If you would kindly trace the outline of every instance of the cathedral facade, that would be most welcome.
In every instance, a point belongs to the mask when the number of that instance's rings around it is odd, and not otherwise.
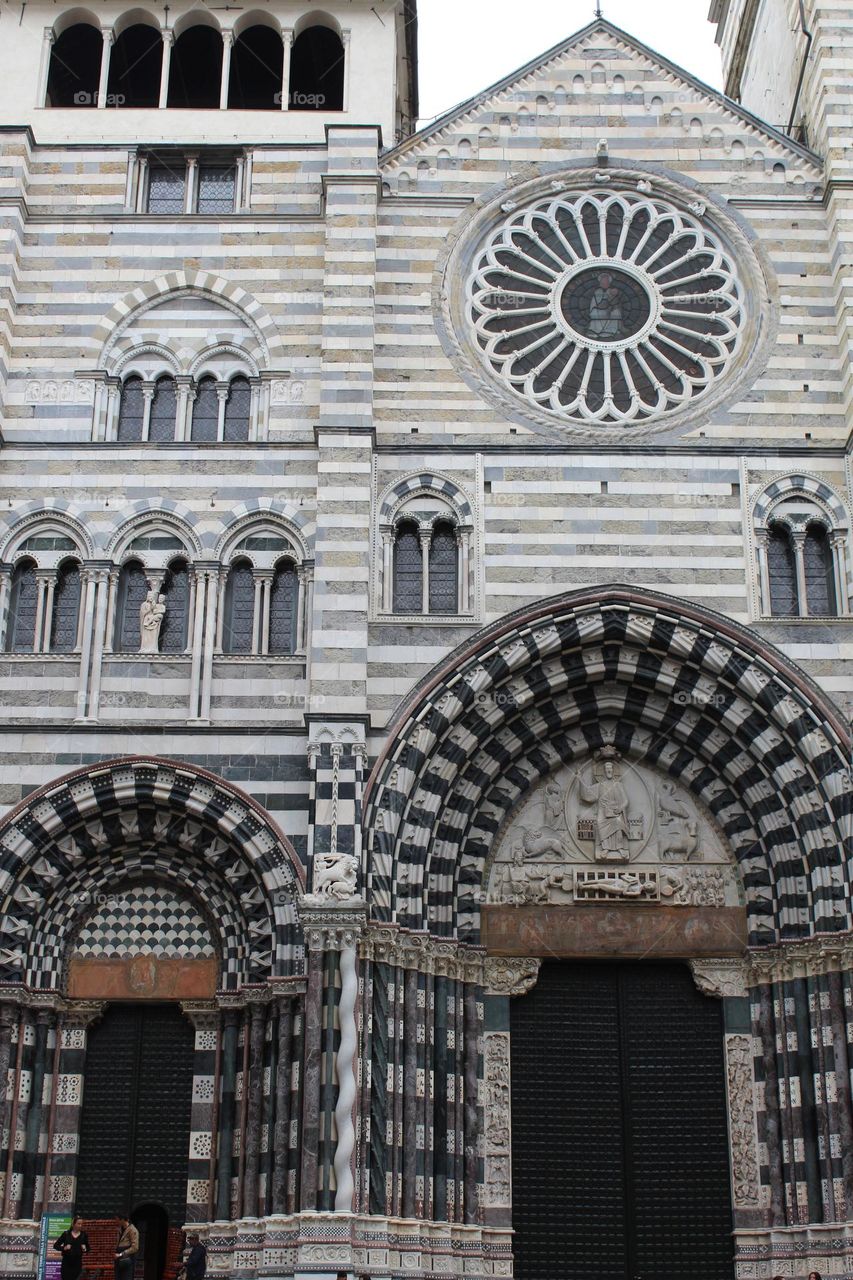
[[[853,214],[850,144],[853,3],[713,0],[728,95],[717,93],[602,19],[418,132],[415,0],[272,0],[263,7],[29,2],[0,29],[0,207],[2,214],[0,585],[0,1080],[0,1280],[39,1274],[40,1225],[75,1210],[95,1225],[126,1209],[143,1230],[139,1280],[172,1280],[170,1242],[182,1227],[200,1232],[213,1274],[241,1280],[319,1276],[714,1280],[853,1275],[853,928],[851,894]]]

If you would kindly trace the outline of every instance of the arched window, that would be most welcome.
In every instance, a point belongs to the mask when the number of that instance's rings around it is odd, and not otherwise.
[[[294,565],[289,562],[280,562],[276,568],[271,586],[269,632],[269,653],[274,654],[293,654],[296,647],[296,632],[298,589],[298,577]]]
[[[142,440],[144,412],[143,379],[133,374],[125,380],[121,390],[117,436],[120,442],[137,442]]]
[[[138,23],[128,27],[117,37],[111,51],[108,84],[108,105],[129,108],[149,108],[158,106],[162,63],[163,40],[159,30],[144,23]]]
[[[59,569],[54,590],[49,647],[51,652],[73,652],[77,645],[77,640],[80,608],[81,580],[79,563],[67,560]]]
[[[150,442],[170,442],[175,440],[177,405],[176,385],[173,377],[166,375],[157,379],[151,404],[148,437]]]
[[[246,559],[235,561],[229,569],[225,591],[223,639],[223,653],[248,654],[253,650],[255,589],[253,567]]]
[[[809,616],[822,617],[836,616],[838,611],[833,573],[833,555],[826,529],[818,523],[808,524],[803,548],[807,603]]]
[[[6,650],[12,652],[33,652],[35,645],[35,628],[38,592],[35,561],[23,560],[16,565],[12,575],[6,642]]]
[[[168,107],[193,109],[219,108],[223,48],[221,32],[208,26],[196,25],[183,32],[176,40],[171,55],[168,94]]]
[[[434,528],[429,551],[429,614],[455,614],[458,610],[458,556],[455,529],[449,522],[439,522]]]
[[[326,112],[343,110],[345,50],[340,35],[324,26],[312,26],[303,31],[294,42],[291,55],[289,107],[291,111],[321,110]]]
[[[393,573],[393,609],[395,613],[411,614],[423,612],[423,569],[421,543],[417,523],[405,521],[398,526],[394,542]]]
[[[139,653],[141,646],[140,610],[149,589],[146,575],[141,562],[133,560],[123,565],[120,571],[118,584],[114,649],[121,653]]]
[[[217,438],[219,402],[216,379],[208,375],[199,382],[195,401],[193,406],[191,440],[201,442],[215,442]]]
[[[96,107],[97,103],[103,45],[103,37],[100,30],[88,23],[78,23],[69,27],[59,35],[52,46],[48,77],[46,103],[47,107]]]
[[[264,25],[255,25],[244,30],[234,43],[231,57],[228,104],[229,109],[275,110],[281,107],[283,60],[283,46],[281,36],[276,30]]]
[[[790,533],[785,526],[773,525],[769,531],[767,549],[768,573],[769,577],[771,612],[772,616],[785,617],[797,617],[799,612],[796,573],[796,562]]]
[[[182,560],[175,560],[168,566],[161,590],[165,598],[166,609],[160,632],[159,647],[161,653],[183,653],[187,646],[188,636],[189,588],[189,573],[187,563]]]
[[[251,411],[251,388],[248,379],[242,376],[236,376],[231,381],[225,411],[224,436],[225,442],[237,442],[248,441]]]

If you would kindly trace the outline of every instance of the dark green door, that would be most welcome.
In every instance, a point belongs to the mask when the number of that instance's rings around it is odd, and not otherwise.
[[[174,1225],[185,1219],[189,1137],[191,1117],[194,1037],[193,1027],[176,1005],[110,1005],[101,1021],[90,1030],[86,1057],[76,1209],[86,1217],[106,1217],[121,1209],[131,1211],[142,1203],[162,1205]]]
[[[548,962],[531,994],[511,1001],[514,1245],[519,1280],[733,1280],[733,1252],[721,1004],[698,993],[688,968],[682,965],[583,964]]]

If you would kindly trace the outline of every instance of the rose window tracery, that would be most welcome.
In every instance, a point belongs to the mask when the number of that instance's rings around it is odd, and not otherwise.
[[[483,362],[512,392],[557,419],[572,423],[610,425],[643,423],[699,399],[715,384],[736,351],[744,319],[742,291],[732,262],[720,239],[695,216],[661,200],[628,192],[603,191],[543,198],[503,219],[476,256],[468,287],[467,307]]]

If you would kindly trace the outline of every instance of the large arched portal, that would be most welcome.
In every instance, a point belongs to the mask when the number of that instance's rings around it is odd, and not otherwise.
[[[853,1121],[847,1060],[851,977],[849,729],[821,691],[778,651],[718,614],[656,594],[615,586],[553,599],[502,620],[448,657],[408,698],[396,718],[366,790],[366,873],[372,913],[395,938],[425,937],[424,950],[456,956],[456,969],[435,958],[433,976],[406,986],[399,1026],[422,1031],[435,1075],[434,1130],[413,1164],[400,1143],[374,1139],[401,1109],[392,1077],[377,1070],[385,1059],[421,1071],[420,1050],[389,1040],[373,1046],[371,1181],[376,1209],[419,1204],[421,1166],[428,1215],[464,1218],[517,1229],[516,1268],[523,1280],[539,1280],[583,1253],[578,1275],[668,1277],[687,1273],[706,1280],[732,1275],[734,1263],[772,1255],[775,1228],[792,1230],[785,1247],[832,1265],[808,1233],[853,1220],[853,1162],[844,1155]],[[471,1115],[440,1099],[473,1099],[472,1035],[482,1049],[482,1164],[457,1158],[477,1132]],[[482,1023],[463,971],[481,945],[486,948]],[[668,1213],[665,1170],[679,1170],[679,1217],[698,1224],[691,1240]],[[373,978],[374,1012],[400,998],[399,985],[376,964]],[[553,1188],[576,1196],[557,1223]],[[594,1242],[607,1236],[615,1249],[610,1271]],[[591,1200],[591,1174],[610,1195]],[[565,1235],[565,1220],[585,1218],[581,1230]],[[648,1008],[637,1020],[638,983]],[[704,1042],[716,1026],[714,1053]]]
[[[150,1238],[146,1266],[150,1273],[166,1255],[166,1228],[179,1232],[183,1223],[286,1210],[287,1174],[295,1159],[295,1137],[288,1132],[295,1030],[301,1018],[303,943],[296,907],[304,873],[293,848],[267,815],[247,795],[205,771],[170,760],[134,758],[103,762],[49,784],[10,814],[0,828],[0,871],[4,897],[0,919],[0,1072],[12,1068],[28,1085],[5,1100],[4,1124],[13,1137],[5,1155],[4,1216],[29,1219],[76,1207],[96,1222],[122,1208],[137,1210]],[[242,1107],[236,1096],[237,1073],[253,1104]],[[276,1123],[288,1131],[280,1150],[272,1149]]]

